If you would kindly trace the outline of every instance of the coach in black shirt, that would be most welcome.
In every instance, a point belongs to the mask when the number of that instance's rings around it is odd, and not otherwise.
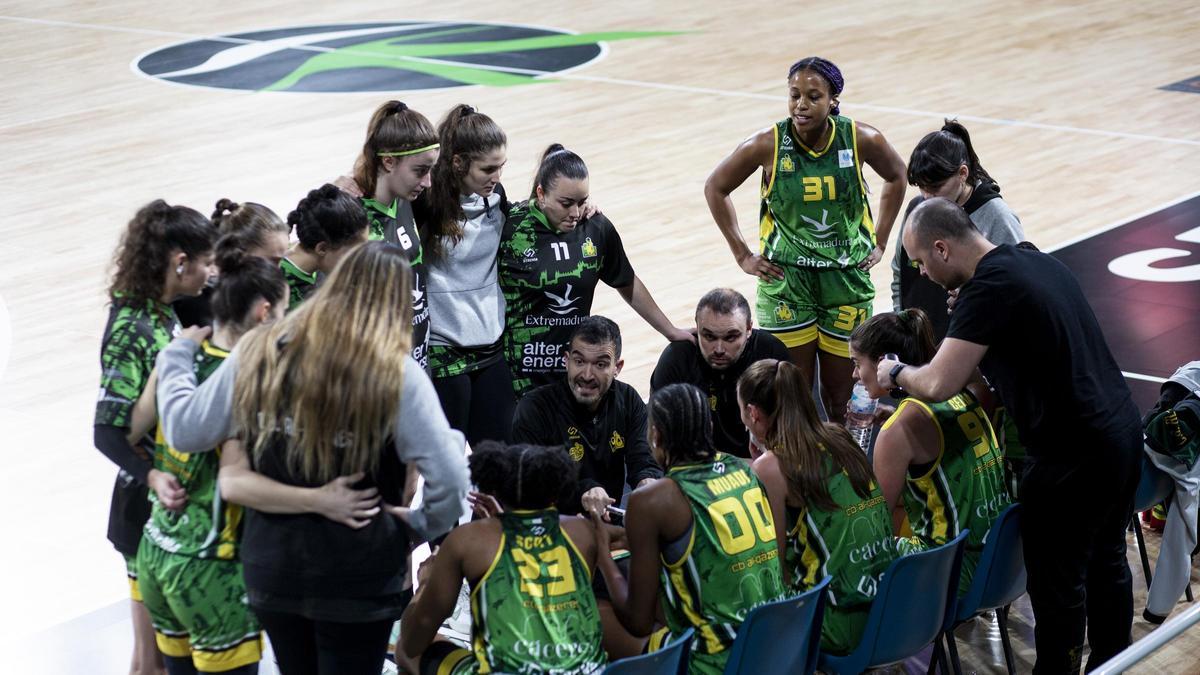
[[[1091,651],[1087,666],[1090,671],[1129,645],[1132,619],[1131,575],[1125,556],[1125,532],[1140,471],[1142,437],[1139,415],[1121,372],[1105,342],[1098,322],[1072,273],[1050,255],[1009,245],[994,246],[981,235],[961,207],[940,197],[918,205],[902,238],[907,253],[929,279],[958,294],[946,337],[930,364],[912,368],[887,359],[880,362],[878,376],[883,387],[892,382],[924,401],[942,401],[961,389],[978,366],[997,390],[1015,421],[1028,453],[1028,465],[1019,487],[1022,532],[1029,593],[1035,616],[1036,673],[1078,673],[1086,632]]]
[[[764,331],[752,328],[750,308],[745,297],[733,289],[719,288],[708,292],[699,301],[696,311],[696,339],[671,342],[661,355],[651,378],[651,390],[657,390],[674,383],[693,384],[707,394],[713,421],[713,441],[718,450],[741,457],[749,457],[749,434],[741,420],[736,391],[738,378],[754,362],[767,358],[785,361],[790,359],[787,349],[779,339]]]
[[[559,506],[564,513],[593,512],[603,516],[606,506],[620,500],[626,480],[632,489],[663,475],[652,455],[648,443],[646,406],[632,386],[616,380],[622,367],[620,331],[614,322],[604,317],[594,315],[584,319],[575,329],[567,346],[565,379],[536,388],[519,401],[513,421],[514,442],[541,445],[561,445],[580,466],[579,482],[580,494],[571,504]]]

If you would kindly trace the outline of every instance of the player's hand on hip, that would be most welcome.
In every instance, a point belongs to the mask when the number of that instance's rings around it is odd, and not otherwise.
[[[876,245],[864,260],[859,264],[859,268],[862,269],[867,270],[873,267],[881,261],[883,257],[883,250]]]
[[[784,277],[783,270],[759,254],[751,254],[742,258],[738,263],[743,271],[764,281],[776,280],[782,280]]]
[[[581,498],[581,503],[583,510],[593,515],[606,521],[608,520],[608,515],[606,511],[606,507],[615,502],[602,487],[597,486],[586,491]]]

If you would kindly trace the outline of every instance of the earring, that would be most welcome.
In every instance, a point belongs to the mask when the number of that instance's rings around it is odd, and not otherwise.
[[[177,276],[182,276],[182,274],[184,270],[184,266],[183,264],[179,264],[176,269],[176,272]]]

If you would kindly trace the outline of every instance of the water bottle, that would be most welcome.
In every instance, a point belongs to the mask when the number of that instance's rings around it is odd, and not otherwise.
[[[870,442],[874,424],[874,415],[877,403],[877,399],[871,398],[865,386],[859,382],[854,385],[846,419],[846,427],[852,437],[865,452],[868,448]]]

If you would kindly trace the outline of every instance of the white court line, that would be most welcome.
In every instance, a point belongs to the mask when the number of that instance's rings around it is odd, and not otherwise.
[[[926,111],[866,103],[847,102],[843,104],[848,107],[924,118],[957,118],[961,120],[997,126],[1008,126],[1103,137],[1200,147],[1200,140],[1196,140],[1027,121],[943,112]],[[552,75],[557,78],[724,97],[779,101],[786,100],[784,96],[645,81],[482,65],[468,64],[474,68],[539,76]],[[254,41],[244,39],[105,25],[0,15],[0,20],[13,21],[45,25],[173,37],[197,40],[208,40],[244,44]],[[464,65],[459,62],[413,57],[392,57],[400,60],[429,61],[445,64]],[[333,50],[329,48],[305,46],[292,48],[320,52]]]
[[[1145,381],[1155,383],[1163,383],[1168,381],[1168,379],[1160,377],[1122,371],[1122,373],[1126,378]]]

